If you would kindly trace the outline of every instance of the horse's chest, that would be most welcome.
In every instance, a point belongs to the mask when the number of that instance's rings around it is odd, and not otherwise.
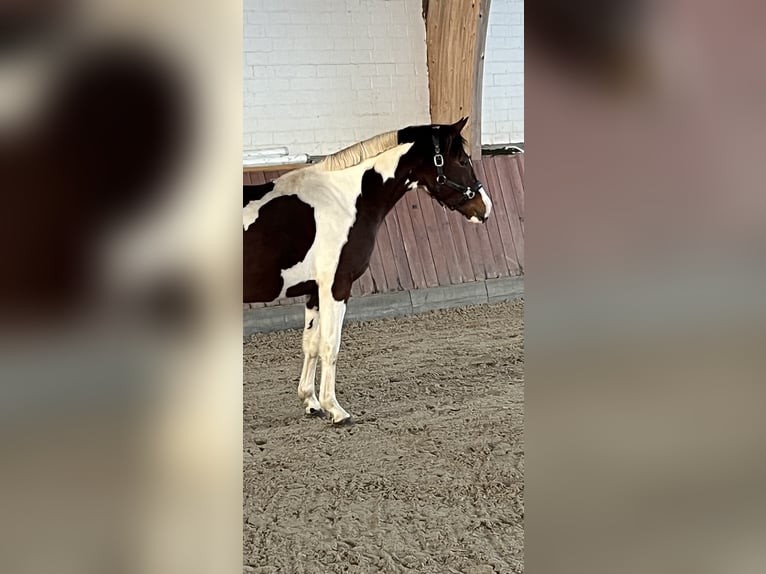
[[[333,206],[336,208],[316,209],[316,221],[317,229],[315,243],[312,249],[318,270],[327,272],[334,271],[338,264],[342,250],[349,241],[356,218],[356,210],[351,206]]]

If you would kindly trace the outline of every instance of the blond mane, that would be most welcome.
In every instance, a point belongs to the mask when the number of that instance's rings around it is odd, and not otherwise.
[[[398,145],[398,131],[390,131],[373,137],[356,144],[352,145],[333,154],[327,156],[321,161],[316,164],[317,168],[327,171],[333,171],[345,169],[357,165],[367,159],[378,155]]]

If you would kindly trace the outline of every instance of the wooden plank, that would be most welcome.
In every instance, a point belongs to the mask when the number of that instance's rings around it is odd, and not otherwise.
[[[499,164],[496,160],[492,166],[491,173],[496,177],[498,193],[498,208],[502,208],[503,216],[505,220],[502,226],[504,244],[512,254],[515,264],[510,269],[514,275],[518,275],[522,273],[523,242],[523,231],[518,224],[517,214],[509,207],[507,190],[505,191],[501,182],[502,176],[499,170]],[[522,244],[520,246],[516,238],[520,236],[522,240]]]
[[[519,218],[521,222],[522,230],[523,232],[525,229],[525,204],[523,180],[519,167],[520,164],[518,156],[511,156],[511,161],[507,161],[512,181],[513,187],[512,185],[513,196],[515,200],[518,211]]]
[[[243,185],[251,184],[252,182],[250,173],[243,172]]]
[[[481,84],[480,62],[483,52],[483,44],[486,34],[479,29],[485,27],[490,4],[487,0],[464,2],[441,0],[430,0],[425,6],[426,20],[426,44],[431,120],[435,123],[452,123],[464,116],[469,116],[470,120],[464,132],[473,155],[478,158],[480,153],[480,119],[480,103],[475,100],[481,93],[476,84]],[[486,16],[478,17],[483,10]]]
[[[474,269],[472,264],[469,250],[460,216],[454,214],[447,218],[448,222],[456,250],[458,261],[461,267],[461,273],[465,282],[470,282],[476,280]]]
[[[495,278],[499,277],[499,272],[495,263],[491,242],[488,233],[487,226],[468,222],[476,230],[476,234],[478,238],[480,256],[481,256],[486,274],[486,278]]]
[[[525,269],[524,236],[523,217],[515,200],[512,181],[513,177],[510,171],[510,166],[514,160],[508,156],[500,156],[499,161],[495,161],[499,180],[502,192],[499,198],[504,202],[509,218],[510,227],[514,242],[518,264],[521,272]]]
[[[374,293],[374,284],[369,266],[359,279],[354,284],[358,284],[361,295],[368,295]]]
[[[496,218],[500,236],[501,243],[507,267],[511,275],[516,275],[520,274],[520,267],[511,229],[511,225],[507,208],[502,197],[503,191],[500,184],[498,176],[496,163],[493,158],[488,158],[480,163],[482,163],[485,180],[490,197],[493,201],[493,214],[491,218]]]
[[[523,183],[525,171],[524,173],[525,165],[525,153],[520,153],[515,155],[520,174]]]
[[[484,223],[489,239],[490,247],[494,262],[497,272],[500,277],[506,277],[511,274],[502,242],[499,227],[499,218],[495,216],[490,216],[488,220]],[[480,180],[485,182],[488,181],[487,175],[483,165],[480,164],[476,166],[477,174]]]
[[[252,173],[257,173],[261,172],[278,170],[287,171],[292,171],[296,169],[300,169],[306,167],[311,164],[307,164],[284,164],[280,165],[258,166],[251,166],[243,167],[243,172]]]
[[[379,293],[386,292],[388,289],[382,262],[377,244],[376,245],[371,256],[369,269],[373,282],[373,293]]]
[[[415,236],[415,242],[417,246],[423,266],[426,287],[434,287],[438,285],[439,281],[437,276],[430,245],[428,239],[426,227],[419,201],[420,191],[412,191],[407,194],[409,210]]]
[[[484,280],[487,276],[487,272],[482,254],[481,243],[479,239],[477,225],[462,218],[461,217],[460,222],[465,237],[469,255],[469,259],[473,268],[476,280]]]
[[[457,251],[449,220],[454,217],[463,217],[457,212],[449,212],[431,198],[430,202],[435,214],[437,222],[437,229],[441,236],[441,242],[446,260],[451,285],[464,282],[463,276],[460,264],[458,260]]]
[[[477,160],[481,160],[481,129],[485,51],[490,9],[490,0],[479,0],[479,8],[475,44],[476,55],[474,59],[475,65],[472,100],[470,115],[474,117],[469,127],[470,133],[469,141],[470,147],[470,155]]]
[[[377,234],[376,241],[376,249],[380,254],[382,265],[386,279],[387,289],[389,291],[401,290],[401,286],[394,258],[394,254],[387,228],[387,221],[384,220]]]
[[[396,213],[398,222],[402,246],[406,254],[407,262],[410,272],[414,288],[425,288],[426,284],[423,266],[414,233],[409,204],[411,194],[417,192],[408,192],[396,205],[394,209]]]
[[[449,272],[447,266],[445,250],[440,237],[438,225],[433,208],[433,201],[426,191],[422,191],[419,187],[417,195],[422,215],[424,219],[426,231],[426,237],[429,243],[439,285],[446,285],[450,284]]]
[[[261,184],[266,183],[266,179],[264,175],[264,172],[251,172],[249,173],[250,179],[252,184]]]
[[[412,289],[414,285],[403,241],[398,219],[398,214],[396,209],[392,209],[389,213],[386,219],[386,228],[393,251],[394,262],[396,269],[400,287],[407,290]]]
[[[509,217],[509,222],[515,245],[517,257],[521,271],[523,271],[524,265],[524,228],[514,194],[509,158],[505,157],[496,163],[499,180],[503,189],[503,193],[500,199],[504,201]]]

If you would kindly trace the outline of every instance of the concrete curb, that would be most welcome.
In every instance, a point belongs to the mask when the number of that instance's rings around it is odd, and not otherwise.
[[[501,278],[447,286],[372,295],[350,299],[346,315],[346,321],[362,321],[381,318],[411,315],[435,309],[441,309],[481,303],[494,303],[513,300],[523,296],[524,290],[523,276]],[[243,333],[245,337],[254,334],[290,329],[302,329],[304,322],[304,304],[294,304],[285,306],[256,308],[243,311]]]

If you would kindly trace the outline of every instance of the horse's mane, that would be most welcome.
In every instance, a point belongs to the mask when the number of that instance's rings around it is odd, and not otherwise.
[[[367,159],[378,155],[398,145],[398,131],[391,131],[383,133],[348,147],[333,154],[327,156],[321,161],[316,164],[317,168],[327,171],[333,171],[345,169],[357,165]]]

